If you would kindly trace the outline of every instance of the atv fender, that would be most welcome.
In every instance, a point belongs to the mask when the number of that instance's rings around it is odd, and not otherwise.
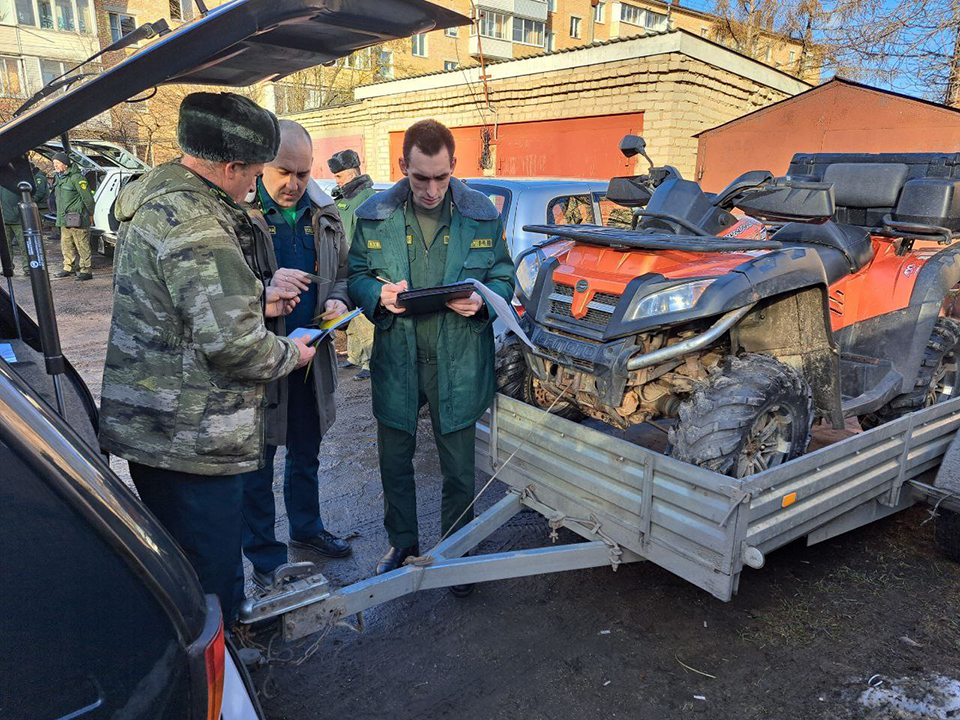
[[[821,284],[794,290],[762,300],[730,334],[734,349],[769,355],[801,371],[813,393],[815,415],[829,421],[834,428],[842,428],[844,423],[841,407],[841,396],[839,354],[830,329],[827,288],[824,280]]]
[[[917,318],[912,329],[909,324],[901,325],[904,329],[903,345],[892,338],[888,348],[909,347],[909,352],[905,361],[900,364],[894,361],[894,368],[898,369],[903,379],[900,390],[913,387],[917,379],[928,341],[949,291],[960,282],[960,244],[954,244],[944,249],[924,263],[917,276],[907,310],[908,314]]]

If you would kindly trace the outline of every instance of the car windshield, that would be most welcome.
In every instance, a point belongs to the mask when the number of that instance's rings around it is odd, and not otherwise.
[[[107,145],[96,144],[88,146],[91,151],[89,154],[99,162],[105,166],[117,166],[128,169],[143,169],[144,165],[124,150]]]

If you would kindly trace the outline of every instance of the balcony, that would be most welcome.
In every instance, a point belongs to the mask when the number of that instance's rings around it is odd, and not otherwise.
[[[471,36],[469,40],[469,52],[471,56],[478,57],[480,54],[481,44],[484,58],[488,59],[509,60],[514,58],[513,47],[513,43],[509,40],[498,39],[489,37],[485,37]]]
[[[543,0],[476,0],[477,9],[481,12],[487,10],[508,15],[546,22],[547,18],[547,2]]]

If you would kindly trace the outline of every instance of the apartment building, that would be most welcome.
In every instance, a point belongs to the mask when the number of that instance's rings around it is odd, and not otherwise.
[[[403,54],[403,71],[393,75],[413,75],[472,66],[480,62],[481,57],[488,61],[511,60],[548,52],[585,46],[597,42],[643,35],[647,32],[681,29],[727,46],[718,17],[673,3],[667,3],[660,0],[631,0],[627,2],[613,2],[609,0],[473,0],[451,0],[451,8],[476,19],[473,26],[426,33],[414,37]],[[801,43],[794,39],[771,33],[762,33],[752,54],[755,59],[809,81],[818,80],[819,68],[802,51]]]
[[[72,69],[76,64],[97,51],[100,47],[92,0],[0,0],[0,120],[6,121],[20,104],[51,80]]]

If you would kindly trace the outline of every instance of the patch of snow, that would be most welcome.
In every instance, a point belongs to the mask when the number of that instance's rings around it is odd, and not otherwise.
[[[882,716],[902,720],[949,720],[960,717],[960,680],[934,674],[915,678],[886,679],[881,683],[872,683],[860,696],[859,701],[864,707],[884,712]]]

